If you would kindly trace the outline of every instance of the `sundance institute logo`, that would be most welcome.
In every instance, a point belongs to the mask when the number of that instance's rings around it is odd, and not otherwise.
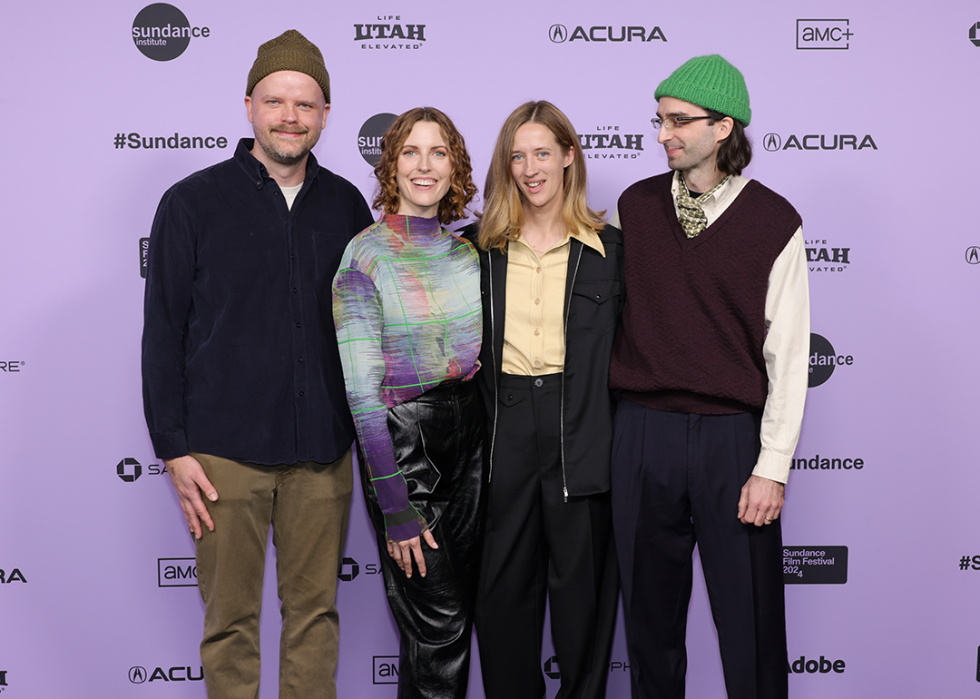
[[[852,366],[854,362],[853,355],[838,355],[829,341],[825,338],[815,333],[811,333],[810,345],[808,386],[812,388],[823,384],[830,378],[837,366]]]
[[[357,144],[360,154],[369,165],[373,166],[380,160],[382,138],[397,116],[389,113],[381,113],[370,117],[362,126],[359,132]]]
[[[190,22],[180,9],[165,3],[156,3],[147,6],[140,11],[134,20],[132,30],[133,40],[139,51],[152,60],[161,61],[170,61],[181,55],[187,48],[192,37],[208,37],[211,30],[207,27],[191,27]]]

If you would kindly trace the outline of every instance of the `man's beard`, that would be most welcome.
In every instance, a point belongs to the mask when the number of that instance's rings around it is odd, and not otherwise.
[[[295,165],[304,159],[315,144],[315,140],[311,143],[307,143],[305,138],[297,144],[302,146],[299,152],[286,151],[281,148],[279,142],[275,140],[274,131],[309,134],[309,130],[301,127],[294,130],[280,127],[276,129],[267,131],[261,134],[255,129],[255,137],[263,151],[273,162],[283,165]]]

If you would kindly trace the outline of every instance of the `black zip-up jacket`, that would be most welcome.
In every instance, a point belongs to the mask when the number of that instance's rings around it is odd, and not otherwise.
[[[608,373],[612,349],[624,300],[623,255],[622,232],[617,228],[607,225],[600,235],[606,255],[602,255],[572,237],[566,281],[564,310],[565,358],[562,376],[562,406],[561,445],[564,497],[585,496],[609,491],[613,406],[608,386]],[[497,249],[488,252],[480,250],[482,296],[484,319],[484,337],[480,357],[482,367],[477,376],[486,402],[490,436],[491,480],[494,454],[499,381],[501,374],[506,291],[507,257]],[[457,232],[476,244],[478,225],[472,224]]]

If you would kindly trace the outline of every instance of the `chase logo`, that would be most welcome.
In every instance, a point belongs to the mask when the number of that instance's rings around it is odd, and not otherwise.
[[[342,581],[349,582],[355,579],[359,573],[360,568],[356,560],[350,557],[343,557],[341,566],[337,576]]]
[[[557,656],[551,656],[544,664],[544,672],[549,678],[557,680],[560,679],[561,675],[560,668]]]
[[[972,25],[969,31],[969,37],[974,46],[980,47],[980,21]]]
[[[853,34],[849,28],[849,19],[797,19],[796,50],[849,50],[849,41]]]
[[[142,474],[142,465],[135,459],[126,457],[117,464],[116,470],[118,477],[125,482],[135,482]]]

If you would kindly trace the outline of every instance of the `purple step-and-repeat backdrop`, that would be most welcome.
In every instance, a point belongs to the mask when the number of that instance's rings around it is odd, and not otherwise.
[[[247,72],[260,42],[296,27],[322,48],[333,83],[333,107],[316,157],[371,195],[369,163],[387,115],[426,103],[448,112],[466,137],[481,185],[497,131],[511,110],[526,99],[549,99],[566,111],[579,131],[588,161],[592,207],[611,210],[626,185],[667,168],[650,125],[656,84],[691,55],[720,52],[744,71],[752,98],[755,159],[747,172],[787,197],[803,213],[812,298],[811,389],[784,518],[791,693],[795,698],[980,697],[980,516],[975,451],[980,231],[970,203],[980,150],[975,123],[980,101],[980,5],[963,0],[921,5],[815,2],[596,3],[452,2],[270,3],[184,0],[175,5],[109,0],[97,4],[38,1],[5,8],[0,112],[4,124],[0,298],[0,699],[205,697],[198,648],[204,610],[196,589],[193,548],[167,476],[153,454],[142,417],[139,359],[145,244],[154,210],[164,190],[184,175],[230,156],[239,137],[251,135],[242,102]],[[373,536],[357,491],[340,583],[342,630],[339,688],[341,697],[394,697],[397,634],[387,609]],[[689,697],[724,696],[720,663],[703,584],[698,584],[691,604]],[[278,625],[273,566],[269,565],[263,616],[263,697],[276,694]],[[628,697],[628,664],[620,625],[609,670],[609,697]],[[541,662],[553,697],[559,671],[547,638]],[[483,699],[476,666],[469,696]]]

